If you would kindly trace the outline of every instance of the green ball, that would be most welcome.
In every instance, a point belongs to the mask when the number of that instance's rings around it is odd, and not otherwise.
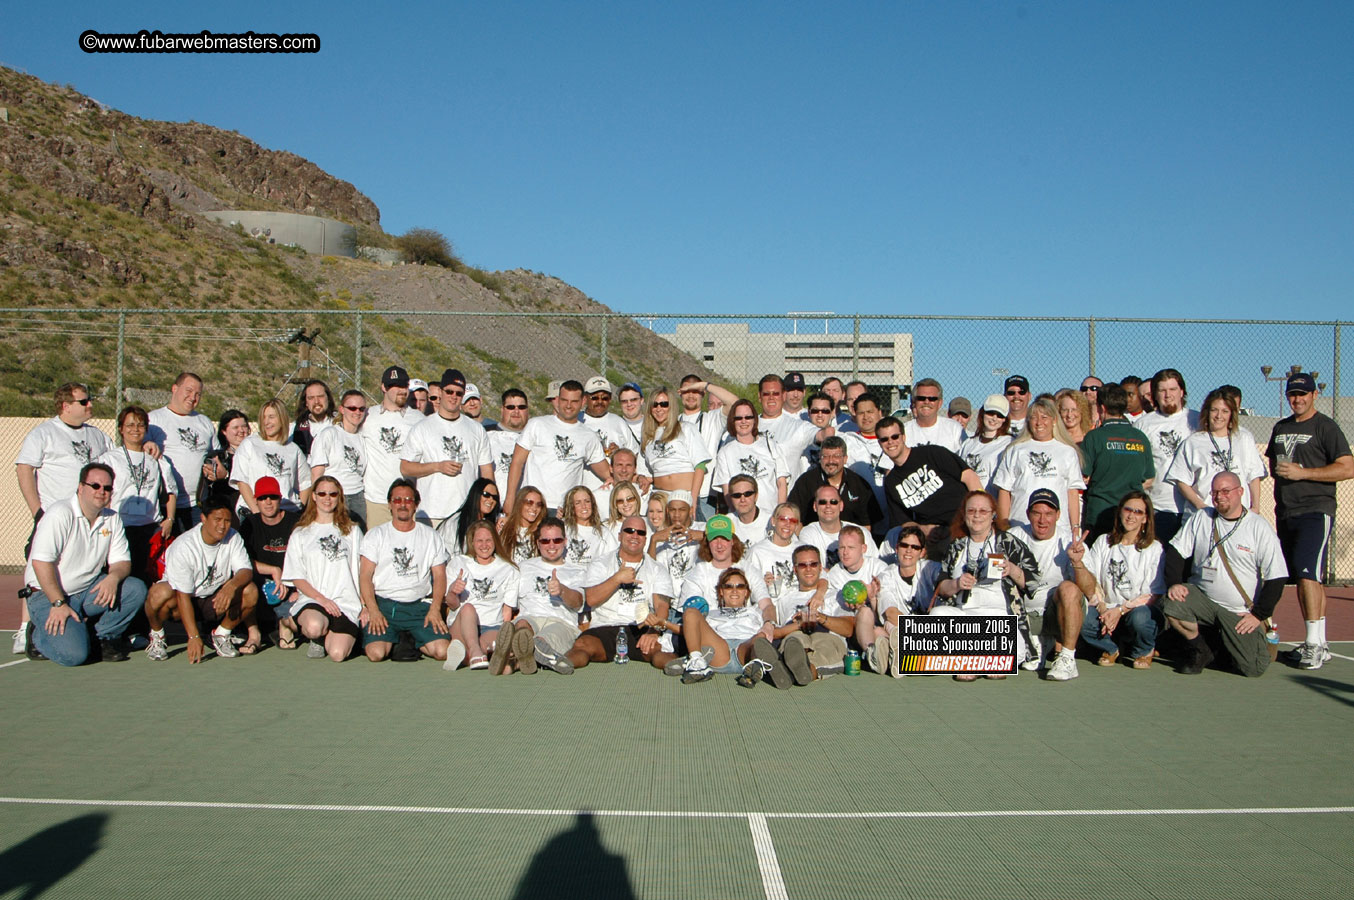
[[[851,580],[844,585],[842,589],[842,596],[847,605],[854,607],[862,605],[868,598],[866,585],[861,580]]]

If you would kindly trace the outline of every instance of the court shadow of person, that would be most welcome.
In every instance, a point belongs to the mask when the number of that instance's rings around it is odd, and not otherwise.
[[[17,899],[28,900],[38,897],[79,867],[99,850],[102,836],[109,817],[106,813],[90,813],[49,827],[0,853],[0,896],[18,890]]]
[[[1354,685],[1325,678],[1300,675],[1296,677],[1300,683],[1322,695],[1341,703],[1354,706]]]
[[[634,900],[635,895],[631,886],[624,858],[609,851],[601,842],[592,812],[580,812],[572,828],[555,836],[536,853],[518,885],[514,896],[519,900],[537,900],[542,897],[551,897],[560,900]]]

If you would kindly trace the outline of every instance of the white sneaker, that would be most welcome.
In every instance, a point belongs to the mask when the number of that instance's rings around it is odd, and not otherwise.
[[[22,626],[14,633],[12,644],[12,653],[16,655],[24,655],[27,649],[26,634],[26,629]]]
[[[1054,681],[1066,681],[1076,678],[1079,674],[1075,657],[1065,653],[1060,653],[1051,665],[1047,674],[1047,679]]]
[[[1305,643],[1301,646],[1298,664],[1298,668],[1309,670],[1320,669],[1326,661],[1330,660],[1332,656],[1326,644],[1313,644]]]
[[[146,655],[149,660],[156,661],[162,661],[168,659],[168,652],[167,645],[164,635],[159,635],[151,634],[146,649]]]
[[[705,658],[701,655],[693,658],[689,658],[685,666],[681,679],[683,684],[698,683],[712,678],[714,673]]]
[[[1036,635],[1031,635],[1031,640],[1033,644],[1033,654],[1020,663],[1019,668],[1026,671],[1035,671],[1041,668],[1044,664],[1042,642],[1040,636]]]
[[[240,655],[229,634],[223,635],[213,631],[212,638],[213,647],[218,657],[225,658],[235,658]]]
[[[456,640],[452,640],[448,648],[447,658],[442,667],[446,671],[453,671],[457,669],[464,660],[466,656],[466,649],[464,644]]]

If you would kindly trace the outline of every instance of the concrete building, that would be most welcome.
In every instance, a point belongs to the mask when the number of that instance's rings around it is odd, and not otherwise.
[[[851,333],[840,334],[770,333],[752,332],[746,323],[679,323],[672,341],[677,347],[700,360],[732,384],[756,383],[766,373],[802,372],[809,385],[816,385],[829,376],[837,376],[847,380],[857,378],[874,388],[892,388],[912,382],[913,341],[909,333],[861,334],[857,345]]]
[[[204,215],[229,226],[240,225],[247,234],[269,243],[298,246],[310,254],[352,257],[356,256],[356,232],[355,227],[331,218],[273,211],[216,210],[204,212]]]

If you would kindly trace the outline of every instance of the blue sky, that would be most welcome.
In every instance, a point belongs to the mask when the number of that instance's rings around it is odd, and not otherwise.
[[[361,189],[379,205],[387,232],[425,225],[444,232],[468,261],[489,268],[525,267],[557,275],[619,311],[746,313],[831,309],[846,312],[1346,318],[1354,265],[1354,3],[1023,3],[408,3],[387,9],[369,4],[141,4],[73,3],[7,9],[0,61],[142,117],[206,122],[304,156]],[[324,42],[319,55],[87,55],[75,40],[85,30],[316,32]]]

